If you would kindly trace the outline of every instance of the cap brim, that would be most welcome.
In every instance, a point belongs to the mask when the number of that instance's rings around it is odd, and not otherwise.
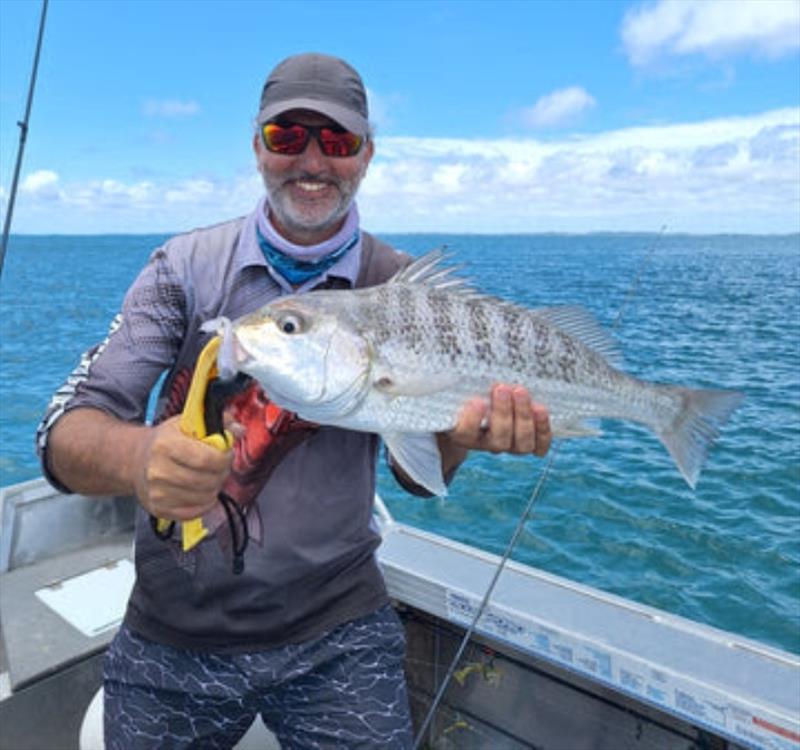
[[[265,107],[259,112],[257,120],[260,125],[287,111],[299,109],[311,110],[327,116],[351,132],[364,136],[368,135],[369,125],[365,118],[353,111],[335,103],[309,98],[296,98],[273,103]]]

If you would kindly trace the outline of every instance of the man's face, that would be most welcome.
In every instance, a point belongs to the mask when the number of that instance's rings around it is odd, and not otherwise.
[[[297,244],[308,245],[320,243],[334,235],[341,226],[371,159],[373,151],[372,141],[368,139],[357,154],[351,157],[326,157],[313,136],[302,153],[295,156],[276,154],[265,149],[260,131],[255,134],[253,144],[259,170],[264,181],[271,210],[270,218],[278,231],[289,240]],[[294,110],[281,115],[282,120],[313,126],[336,124],[328,118],[318,113],[304,110]]]

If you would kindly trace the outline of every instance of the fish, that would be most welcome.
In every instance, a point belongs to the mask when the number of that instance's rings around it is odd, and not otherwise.
[[[687,484],[694,489],[708,450],[744,396],[736,390],[700,389],[644,381],[623,371],[618,345],[589,312],[580,306],[526,307],[478,291],[447,262],[441,248],[421,256],[384,283],[370,288],[325,290],[282,297],[232,322],[220,317],[205,324],[203,329],[217,331],[224,337],[217,360],[220,373],[244,372],[258,381],[271,401],[310,422],[379,434],[393,458],[410,478],[436,496],[447,495],[435,434],[453,429],[465,401],[476,396],[487,398],[494,383],[522,384],[548,410],[554,439],[599,436],[595,423],[603,418],[627,420],[647,427],[663,443]]]

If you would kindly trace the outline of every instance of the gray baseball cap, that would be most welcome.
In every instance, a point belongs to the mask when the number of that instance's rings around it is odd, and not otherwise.
[[[369,133],[368,108],[365,87],[357,71],[340,58],[318,53],[304,53],[287,58],[276,66],[268,77],[261,94],[260,109],[257,120],[260,125],[287,111],[295,109],[306,109],[321,113],[352,132],[365,136]]]

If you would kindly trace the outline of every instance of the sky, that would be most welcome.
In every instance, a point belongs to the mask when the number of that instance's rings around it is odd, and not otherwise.
[[[800,0],[479,0],[458,2],[195,0],[51,0],[11,231],[30,234],[165,233],[207,225],[250,212],[263,192],[250,147],[261,86],[272,67],[288,55],[315,50],[343,57],[359,70],[367,86],[377,151],[358,196],[363,227],[378,232],[491,233],[629,231],[780,233],[800,231]],[[0,0],[0,212],[5,218],[42,6],[40,0]]]

